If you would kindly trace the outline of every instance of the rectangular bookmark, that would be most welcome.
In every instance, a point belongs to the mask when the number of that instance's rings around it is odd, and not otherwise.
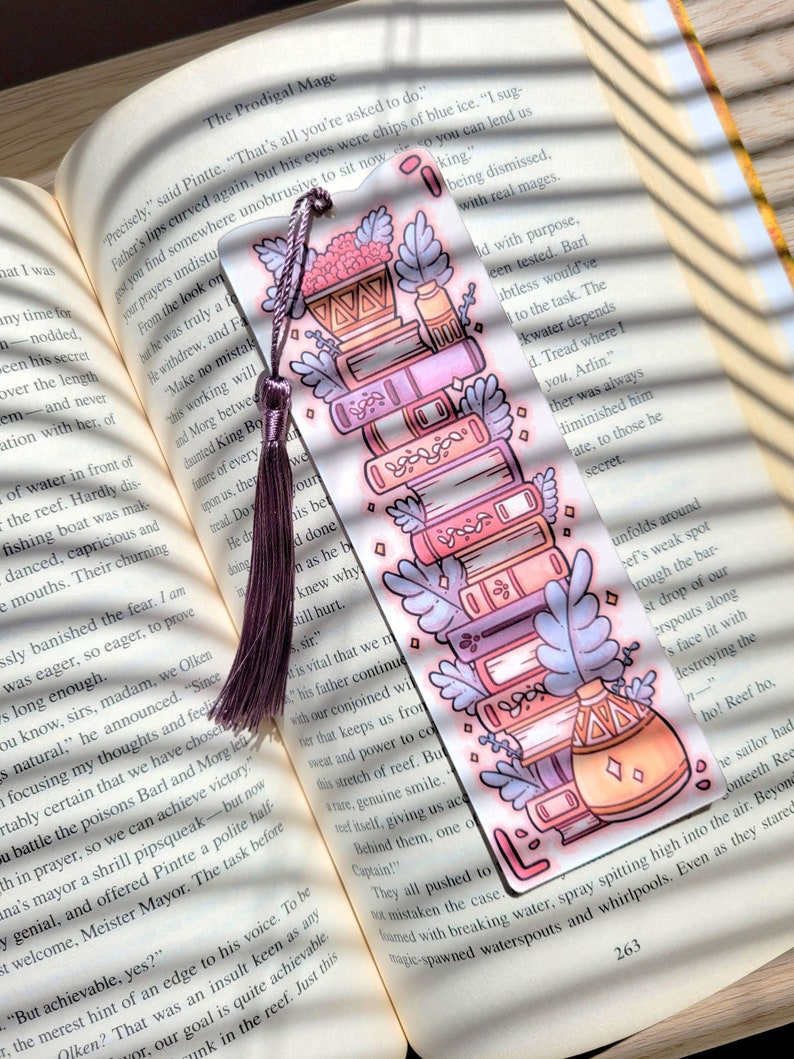
[[[724,781],[536,382],[434,160],[422,151],[410,151],[383,163],[356,191],[333,194],[333,211],[313,220],[281,355],[281,371],[293,384],[293,419],[309,450],[509,887],[520,893],[695,811],[724,793]],[[221,264],[262,350],[270,349],[273,296],[283,269],[287,218],[252,223],[225,236],[220,243]]]

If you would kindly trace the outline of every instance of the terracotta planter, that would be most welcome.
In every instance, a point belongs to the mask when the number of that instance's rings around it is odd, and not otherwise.
[[[313,318],[340,341],[349,341],[352,336],[362,334],[395,318],[396,311],[393,283],[388,267],[384,264],[375,266],[352,276],[307,298],[306,305]]]
[[[651,708],[608,691],[600,681],[593,681],[578,689],[579,708],[575,719],[572,743],[572,759],[574,779],[584,801],[595,815],[605,822],[628,820],[649,813],[672,798],[688,781],[691,771],[685,751],[673,728]]]

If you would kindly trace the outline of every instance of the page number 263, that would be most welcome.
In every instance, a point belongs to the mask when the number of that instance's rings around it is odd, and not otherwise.
[[[633,939],[620,946],[616,946],[614,950],[617,960],[623,960],[637,953],[642,949],[640,943],[637,939]]]

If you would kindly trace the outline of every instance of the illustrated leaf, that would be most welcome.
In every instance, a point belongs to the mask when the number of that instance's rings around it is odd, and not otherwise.
[[[276,280],[280,279],[285,264],[288,246],[287,240],[281,236],[273,239],[266,239],[259,243],[252,246],[259,259],[272,274]],[[310,247],[304,247],[304,253],[297,258],[301,267],[307,269],[312,267],[317,255],[316,250]]]
[[[316,352],[305,350],[301,355],[301,359],[291,362],[290,366],[295,373],[300,376],[303,384],[312,388],[316,397],[330,402],[348,391],[339,376],[334,358],[327,351],[323,350]]]
[[[259,243],[252,246],[259,259],[278,281],[283,271],[287,252],[287,240],[281,236],[274,239],[266,239]]]
[[[387,512],[393,519],[396,524],[403,532],[408,534],[421,531],[425,528],[426,522],[424,507],[416,498],[410,496],[396,500],[393,506],[386,508]]]
[[[446,642],[447,634],[465,615],[459,603],[461,590],[465,584],[465,573],[461,564],[453,555],[441,562],[428,565],[404,559],[399,562],[397,573],[388,571],[382,576],[388,589],[401,597],[404,610],[418,618],[418,625],[424,631],[432,634],[441,642]]]
[[[262,310],[269,312],[274,308],[277,286],[285,267],[287,250],[287,241],[280,236],[273,239],[266,239],[261,243],[252,245],[259,258],[273,275],[277,283],[267,288],[266,296],[262,303]],[[287,314],[296,320],[302,317],[307,309],[300,289],[299,280],[303,271],[312,267],[317,255],[313,248],[304,246],[302,255],[298,256],[293,271],[293,288],[295,292],[292,303]]]
[[[485,378],[481,377],[467,388],[461,401],[461,411],[466,414],[473,413],[479,415],[485,424],[493,440],[501,439],[506,440],[510,437],[512,427],[512,417],[509,404],[504,391],[499,385],[499,381],[493,373]]]
[[[651,706],[655,690],[654,683],[657,675],[654,670],[649,670],[642,678],[636,677],[624,688],[624,693],[627,698],[646,706]]]
[[[265,299],[261,302],[261,308],[266,312],[272,312],[274,308],[277,289],[275,283],[267,288]]]
[[[599,614],[597,598],[588,591],[592,574],[592,561],[586,550],[580,549],[574,558],[569,583],[554,581],[548,583],[545,590],[546,609],[535,616],[535,630],[544,643],[537,650],[538,661],[549,671],[543,683],[550,694],[562,696],[571,694],[576,688],[594,679],[606,681],[617,679],[622,673],[622,666],[618,658],[619,644],[608,637],[612,627],[609,619]]]
[[[541,494],[543,506],[542,515],[552,525],[556,520],[558,509],[558,496],[555,469],[550,467],[544,472],[538,472],[531,480]]]
[[[483,771],[480,775],[482,782],[487,786],[499,789],[502,800],[511,803],[516,810],[523,810],[534,797],[544,792],[545,788],[540,781],[534,768],[501,760],[497,762],[496,771]]]
[[[449,264],[449,257],[444,251],[423,211],[419,211],[414,221],[407,225],[403,234],[403,241],[399,249],[399,259],[395,264],[395,270],[400,278],[398,284],[401,289],[413,293],[424,283],[434,280],[443,285],[452,277],[453,271]]]
[[[440,663],[440,672],[430,672],[431,683],[440,690],[441,697],[451,702],[453,709],[475,716],[477,703],[485,696],[486,692],[473,667],[460,660],[450,661],[443,658]]]
[[[378,209],[370,212],[363,220],[355,234],[355,241],[357,246],[362,246],[374,242],[382,243],[389,246],[393,237],[393,230],[392,219],[385,206],[381,205]]]

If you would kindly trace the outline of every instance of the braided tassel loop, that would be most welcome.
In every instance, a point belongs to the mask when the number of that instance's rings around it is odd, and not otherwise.
[[[287,239],[288,251],[278,285],[273,312],[270,369],[259,376],[255,396],[262,418],[262,442],[254,502],[251,555],[240,643],[226,683],[208,717],[228,729],[255,731],[264,719],[283,712],[293,625],[295,573],[294,538],[292,510],[293,486],[286,444],[291,398],[291,384],[277,372],[283,341],[282,327],[298,290],[305,239],[311,212],[324,213],[332,204],[327,191],[315,187],[298,199],[291,215]]]

